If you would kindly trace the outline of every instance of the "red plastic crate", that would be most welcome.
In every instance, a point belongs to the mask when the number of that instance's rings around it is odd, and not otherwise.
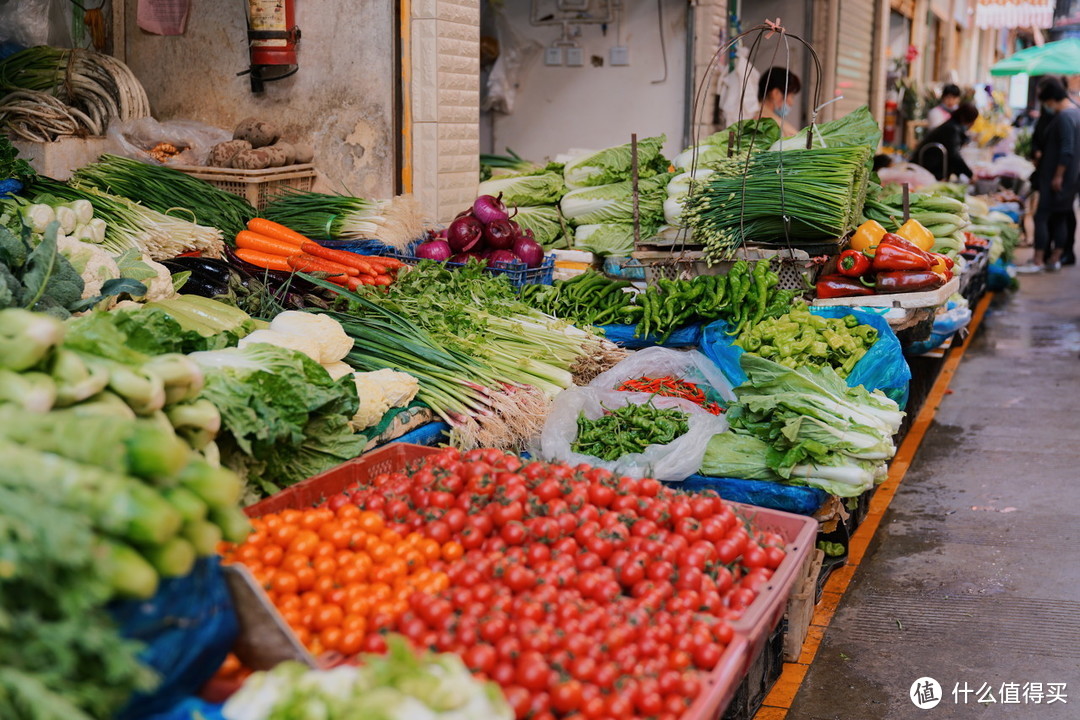
[[[690,708],[681,716],[680,720],[720,720],[733,698],[742,679],[746,672],[748,641],[737,634],[726,648],[717,665],[704,681],[702,690]]]
[[[438,448],[402,443],[392,443],[307,479],[245,509],[247,517],[257,517],[286,510],[312,507],[320,504],[328,498],[358,484],[367,482],[381,474],[404,470],[412,462],[439,452]]]
[[[731,623],[736,632],[749,642],[745,659],[748,665],[761,650],[772,631],[781,621],[800,569],[804,566],[809,555],[814,551],[819,524],[814,518],[770,509],[737,503],[730,503],[738,515],[751,522],[757,530],[764,532],[774,532],[785,538],[787,555],[754,601],[741,617]]]

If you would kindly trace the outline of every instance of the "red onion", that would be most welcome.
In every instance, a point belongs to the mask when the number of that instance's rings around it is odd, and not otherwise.
[[[515,264],[521,261],[509,250],[502,249],[492,251],[488,257],[489,263],[495,265],[504,263],[509,264]]]
[[[505,206],[501,200],[502,194],[497,197],[486,195],[479,196],[474,202],[472,209],[473,216],[485,225],[497,220],[507,220],[509,217]]]
[[[473,249],[481,240],[483,233],[483,227],[477,219],[470,217],[460,217],[451,223],[447,232],[447,240],[452,250],[456,252],[466,252]]]
[[[484,260],[479,253],[471,252],[464,252],[456,254],[451,258],[451,262],[463,264],[467,264],[472,259],[476,259],[483,262]]]
[[[487,247],[496,250],[506,250],[512,247],[515,241],[517,236],[514,232],[510,220],[496,220],[487,224],[484,230],[484,237]]]
[[[513,254],[515,255],[530,268],[540,267],[544,260],[544,251],[541,245],[534,240],[527,236],[520,236],[515,242],[513,248]]]
[[[420,258],[433,260],[443,262],[447,260],[451,257],[452,251],[449,244],[445,240],[435,239],[418,245],[415,251],[415,255]]]

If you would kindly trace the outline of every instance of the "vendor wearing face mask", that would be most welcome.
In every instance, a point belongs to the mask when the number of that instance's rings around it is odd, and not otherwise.
[[[959,87],[953,84],[948,84],[942,90],[940,103],[930,110],[927,117],[927,129],[928,131],[944,124],[960,106],[961,100],[961,91]]]
[[[801,89],[801,83],[798,76],[782,67],[773,67],[763,73],[759,82],[759,97],[762,106],[761,117],[773,119],[780,127],[783,138],[796,135],[799,130],[784,120],[791,111],[793,98]]]

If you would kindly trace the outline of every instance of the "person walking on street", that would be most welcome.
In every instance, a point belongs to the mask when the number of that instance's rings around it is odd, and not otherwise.
[[[950,119],[952,115],[959,107],[961,103],[961,90],[956,84],[947,84],[942,90],[940,101],[938,105],[930,109],[927,116],[926,127],[927,132],[942,125]]]
[[[1018,268],[1018,272],[1028,273],[1060,270],[1063,250],[1071,244],[1070,228],[1075,228],[1073,206],[1080,184],[1080,109],[1073,106],[1063,85],[1059,82],[1047,82],[1040,86],[1038,98],[1051,118],[1046,128],[1046,134],[1036,172],[1036,185],[1039,195],[1034,223],[1035,233],[1035,250],[1032,262]]]
[[[920,165],[930,171],[937,180],[946,180],[946,157],[948,174],[965,175],[970,178],[974,174],[959,152],[967,140],[967,131],[979,116],[978,110],[971,103],[962,103],[945,123],[930,131],[920,142],[910,157],[910,161]],[[927,146],[941,144],[945,149],[944,157],[939,148]]]

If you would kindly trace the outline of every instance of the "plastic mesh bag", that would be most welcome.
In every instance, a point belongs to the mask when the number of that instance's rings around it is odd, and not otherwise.
[[[659,377],[672,376],[703,387],[706,391],[711,388],[724,400],[731,401],[735,399],[731,384],[715,364],[705,356],[695,351],[680,351],[659,347],[652,347],[634,353],[620,363],[596,377],[588,386],[606,390],[616,390],[624,381],[644,377]]]
[[[680,482],[697,471],[703,460],[707,444],[711,436],[728,430],[728,422],[721,416],[714,416],[692,402],[678,398],[660,397],[645,393],[623,392],[592,387],[567,389],[556,397],[539,439],[533,443],[531,454],[543,460],[574,465],[583,463],[607,469],[617,474],[639,478],[648,477],[670,482]],[[655,407],[664,409],[677,408],[687,413],[689,431],[666,445],[651,445],[642,452],[625,455],[613,462],[574,452],[571,448],[578,435],[578,417],[583,414],[590,419],[596,419],[608,411],[631,403],[644,404],[651,401]]]

